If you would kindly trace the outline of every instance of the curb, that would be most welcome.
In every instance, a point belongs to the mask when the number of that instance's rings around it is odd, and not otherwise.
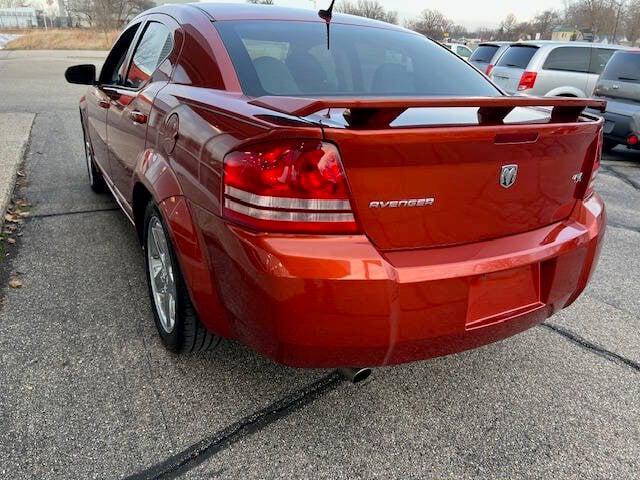
[[[3,139],[0,143],[0,226],[4,221],[4,216],[14,191],[17,173],[20,165],[23,161],[27,146],[31,135],[31,131],[35,117],[34,113],[0,113],[0,135]]]

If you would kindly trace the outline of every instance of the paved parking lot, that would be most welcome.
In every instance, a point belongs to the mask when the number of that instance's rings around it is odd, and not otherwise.
[[[101,55],[84,52],[0,52],[0,113],[36,113],[25,163],[26,183],[17,194],[33,204],[32,214],[0,266],[0,479],[237,478],[379,478],[490,479],[551,478],[616,479],[640,477],[640,213],[640,153],[621,150],[606,157],[598,188],[608,202],[610,225],[599,269],[587,293],[573,306],[543,325],[512,339],[471,352],[402,367],[380,369],[365,383],[355,387],[340,380],[334,372],[294,370],[275,365],[237,344],[228,342],[207,355],[179,357],[167,353],[158,342],[148,305],[142,257],[132,228],[108,196],[94,196],[87,186],[77,105],[84,88],[65,85],[62,72],[69,63],[100,62]],[[23,289],[6,288],[9,275],[19,276]]]

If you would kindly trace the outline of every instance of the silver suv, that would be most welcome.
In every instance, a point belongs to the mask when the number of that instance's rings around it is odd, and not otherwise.
[[[613,54],[618,50],[626,49],[622,46],[574,42],[531,41],[515,43],[505,51],[493,69],[490,76],[496,84],[510,94],[518,93],[537,96],[554,96],[591,97],[600,74]]]

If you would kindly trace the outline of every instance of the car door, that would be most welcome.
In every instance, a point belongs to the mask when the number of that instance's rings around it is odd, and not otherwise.
[[[111,101],[107,128],[109,155],[114,183],[120,198],[130,205],[133,185],[132,173],[145,151],[147,126],[155,95],[169,82],[175,63],[175,58],[171,58],[176,51],[175,31],[179,28],[176,22],[166,16],[157,14],[148,17],[141,30],[129,59],[125,76],[119,84],[104,88]]]
[[[586,96],[591,48],[579,46],[562,46],[553,49],[548,55],[538,75],[535,88],[533,93],[543,96],[548,95],[552,96],[557,95],[564,95],[573,93],[577,96]]]
[[[90,88],[86,98],[86,112],[85,133],[93,151],[94,160],[110,180],[111,172],[108,150],[107,125],[111,101],[104,89],[106,86],[118,83],[119,79],[124,75],[126,67],[126,60],[128,52],[136,36],[140,23],[138,22],[127,28],[119,37],[106,59],[98,79],[97,85]]]

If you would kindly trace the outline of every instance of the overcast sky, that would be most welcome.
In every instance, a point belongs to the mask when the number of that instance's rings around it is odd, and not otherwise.
[[[561,0],[479,0],[475,1],[471,0],[404,0],[398,1],[380,0],[389,9],[399,11],[401,18],[408,18],[426,8],[438,9],[454,21],[462,24],[469,28],[476,28],[480,26],[495,27],[509,13],[514,13],[519,21],[529,20],[538,12],[550,8],[561,8],[562,4]],[[275,4],[307,8],[314,8],[314,0],[275,0]],[[329,4],[331,0],[315,0],[316,8],[325,7]]]

